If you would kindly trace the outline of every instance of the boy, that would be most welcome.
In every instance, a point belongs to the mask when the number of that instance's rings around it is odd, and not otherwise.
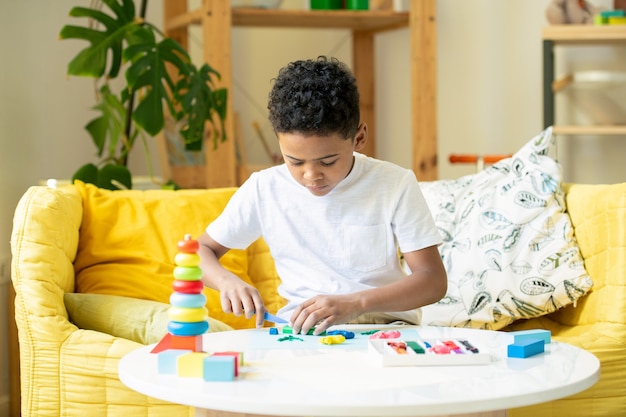
[[[347,323],[389,323],[397,320],[419,325],[420,307],[440,300],[446,294],[447,278],[437,247],[441,239],[412,171],[359,154],[367,139],[367,125],[360,121],[359,96],[355,78],[347,67],[337,60],[321,57],[316,60],[295,61],[281,69],[269,96],[269,119],[276,134],[285,163],[254,174],[236,192],[219,218],[210,224],[199,239],[204,285],[220,291],[223,311],[250,317],[257,313],[257,325],[262,327],[265,308],[259,292],[222,267],[217,260],[231,248],[245,248],[262,235],[269,247],[282,282],[278,292],[289,302],[277,315],[289,321],[295,334],[306,334],[313,326],[317,335],[332,325]],[[407,277],[398,258],[399,247],[411,272]]]

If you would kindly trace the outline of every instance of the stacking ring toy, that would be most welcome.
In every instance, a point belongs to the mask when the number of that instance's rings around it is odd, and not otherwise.
[[[195,266],[191,267],[183,266],[177,266],[174,270],[173,274],[176,279],[181,280],[185,280],[189,281],[194,280],[200,280],[202,276],[202,271],[199,267]]]
[[[204,307],[206,303],[206,297],[203,293],[197,294],[188,294],[173,292],[170,297],[170,304],[175,307],[188,308],[197,308]]]
[[[185,322],[185,323],[202,321],[206,319],[208,315],[208,311],[205,307],[199,308],[190,308],[170,307],[168,310],[168,316],[171,321]]]
[[[174,335],[181,336],[192,336],[202,334],[207,332],[209,328],[209,323],[205,320],[206,321],[192,322],[185,323],[185,322],[170,321],[167,326],[168,332]]]
[[[176,292],[188,294],[197,294],[202,292],[204,285],[200,280],[193,281],[175,280],[173,282],[173,290]]]
[[[180,252],[175,255],[174,263],[179,266],[189,267],[196,266],[200,265],[200,260],[201,260],[199,255],[194,253],[184,253]]]

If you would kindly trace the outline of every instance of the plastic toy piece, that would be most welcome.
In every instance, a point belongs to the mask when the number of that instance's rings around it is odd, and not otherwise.
[[[203,370],[203,379],[210,382],[215,381],[233,381],[235,377],[235,365],[236,360],[234,356],[228,355],[223,356],[217,355],[211,355],[204,358],[203,367],[200,368]]]
[[[510,334],[514,336],[514,343],[522,342],[526,340],[533,339],[539,339],[543,340],[545,344],[551,343],[551,332],[547,330],[539,329],[535,329],[531,330],[528,330],[512,332]]]
[[[203,342],[202,335],[186,336],[177,336],[170,333],[167,333],[164,337],[151,351],[151,353],[159,353],[166,350],[173,349],[181,349],[190,350],[194,352],[202,352],[203,348]]]
[[[178,241],[177,248],[179,252],[188,253],[194,254],[198,252],[199,248],[199,243],[196,239],[195,241],[190,234],[185,234],[183,240]]]
[[[179,336],[192,336],[206,333],[209,328],[209,321],[191,322],[184,322],[170,321],[167,326],[168,332],[174,335]]]
[[[197,266],[176,266],[174,269],[173,276],[178,280],[197,281],[201,279],[202,275],[202,270]]]
[[[174,280],[172,285],[175,292],[189,294],[197,294],[201,293],[205,285],[199,280],[194,281]]]
[[[355,335],[353,332],[345,330],[330,330],[332,331],[327,331],[326,334],[330,336],[333,335],[341,335],[345,337],[345,339],[352,339],[356,336]]]
[[[264,319],[265,321],[269,321],[278,324],[288,324],[288,321],[267,312],[265,312],[264,315]]]
[[[279,333],[277,328],[273,327],[269,329],[269,334],[272,335],[278,335]]]
[[[342,335],[341,334],[337,334],[337,335],[326,336],[319,339],[319,342],[323,344],[329,345],[336,344],[340,344],[344,342],[345,342],[346,338]]]
[[[189,350],[169,349],[158,354],[158,373],[162,374],[166,374],[177,375],[177,358],[182,355],[193,352]]]
[[[205,306],[207,300],[205,295],[201,293],[195,294],[190,294],[175,292],[171,294],[169,301],[171,305],[175,307],[188,308],[201,308]]]
[[[507,346],[507,356],[513,358],[527,358],[544,352],[545,342],[541,339],[528,339],[518,343],[514,343]]]
[[[173,321],[184,322],[198,322],[202,321],[206,319],[208,314],[208,310],[204,307],[198,308],[183,308],[171,306],[168,310],[168,315],[169,319]]]
[[[200,265],[201,257],[196,253],[186,253],[180,252],[175,255],[174,261],[176,265],[186,267],[196,267]]]
[[[187,354],[183,355],[177,357],[177,375],[181,377],[199,378],[203,377],[203,366],[204,360],[209,354],[202,352],[192,352]]]

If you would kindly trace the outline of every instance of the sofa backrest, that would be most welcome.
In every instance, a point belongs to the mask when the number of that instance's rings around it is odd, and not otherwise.
[[[41,242],[43,249],[64,251],[63,268],[69,269],[63,282],[53,284],[63,291],[124,296],[167,303],[172,292],[174,258],[177,252],[177,242],[187,234],[196,239],[211,221],[219,215],[236,189],[226,188],[199,190],[147,190],[109,191],[87,184],[77,183],[58,190],[35,186],[37,204],[28,206],[28,221],[44,222],[50,226],[29,227],[22,238]],[[269,310],[275,312],[284,303],[276,291],[279,281],[269,250],[263,241],[259,240],[246,250],[230,250],[221,260],[225,267],[259,289]],[[254,320],[227,314],[222,311],[218,292],[205,287],[209,316],[237,328],[254,328]],[[47,262],[57,263],[56,258],[49,254],[40,256]],[[72,205],[72,209],[59,209],[60,200],[65,205]],[[54,273],[44,279],[55,280]],[[58,265],[51,265],[53,271]]]
[[[626,183],[608,185],[571,184],[565,185],[567,210],[570,216],[578,244],[585,263],[585,267],[593,281],[593,287],[590,293],[578,300],[578,306],[569,306],[549,315],[554,320],[565,325],[585,325],[603,323],[624,324],[624,311],[626,311]]]

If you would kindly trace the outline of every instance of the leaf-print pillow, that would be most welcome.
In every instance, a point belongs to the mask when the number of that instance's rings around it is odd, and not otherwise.
[[[574,302],[590,290],[592,283],[585,269],[573,232],[571,221],[565,211],[564,196],[561,186],[561,167],[551,155],[555,152],[555,139],[552,135],[552,129],[548,128],[530,141],[514,155],[475,174],[456,179],[421,183],[422,190],[445,242],[439,248],[448,276],[448,292],[440,302],[423,308],[422,324],[499,330],[516,320],[542,316]]]

